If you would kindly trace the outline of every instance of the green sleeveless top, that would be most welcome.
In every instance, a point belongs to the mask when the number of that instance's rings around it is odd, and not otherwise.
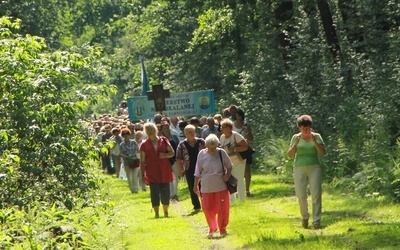
[[[313,141],[312,140],[306,141],[302,138],[300,138],[300,140],[296,148],[296,152],[294,162],[294,167],[298,167],[312,165],[318,165],[319,163],[319,157],[318,152]],[[324,144],[323,140],[320,134],[316,133],[314,133],[317,138],[317,142],[320,144]],[[291,147],[294,143],[297,135],[293,135],[292,139],[291,140],[290,145]]]

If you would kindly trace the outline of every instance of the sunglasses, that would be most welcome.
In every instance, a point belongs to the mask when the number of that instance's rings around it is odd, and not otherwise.
[[[129,133],[122,133],[122,136],[127,135],[129,135]]]

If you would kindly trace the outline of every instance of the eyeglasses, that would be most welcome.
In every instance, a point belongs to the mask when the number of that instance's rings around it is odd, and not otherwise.
[[[129,133],[122,133],[122,136],[129,135]]]

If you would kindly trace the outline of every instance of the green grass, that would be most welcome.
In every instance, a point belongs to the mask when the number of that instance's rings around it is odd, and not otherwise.
[[[231,206],[230,220],[227,238],[209,240],[205,236],[208,230],[203,213],[191,214],[191,205],[185,181],[181,180],[179,184],[179,192],[180,202],[171,203],[169,211],[171,217],[155,219],[150,202],[149,191],[131,195],[125,181],[107,177],[103,188],[108,194],[108,198],[113,201],[114,205],[112,212],[106,215],[103,222],[96,223],[91,234],[98,234],[92,243],[104,249],[246,249],[396,249],[400,248],[398,241],[400,210],[398,204],[393,204],[381,197],[366,198],[354,197],[348,194],[342,194],[328,186],[324,186],[323,205],[322,230],[305,229],[301,228],[301,219],[299,215],[299,210],[292,183],[285,183],[275,176],[269,175],[253,175],[252,191],[255,196],[249,199],[244,203],[238,203]]]

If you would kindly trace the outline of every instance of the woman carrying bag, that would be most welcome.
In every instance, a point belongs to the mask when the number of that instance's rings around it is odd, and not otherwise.
[[[246,159],[245,171],[244,178],[245,176],[246,195],[247,197],[251,197],[252,195],[250,191],[251,175],[251,167],[253,160],[253,156],[254,150],[250,145],[250,144],[253,140],[253,136],[251,128],[249,123],[246,121],[244,112],[242,109],[238,108],[235,115],[236,119],[233,124],[233,131],[237,132],[243,136],[246,140],[249,145],[249,147],[247,151],[241,153],[242,157]]]
[[[125,170],[129,187],[132,193],[138,193],[139,189],[139,180],[138,175],[140,170],[139,165],[140,167],[140,159],[137,158],[137,153],[139,150],[138,145],[135,140],[131,140],[131,131],[127,128],[121,129],[121,133],[123,140],[120,145],[120,156],[122,157],[124,164],[124,170]]]
[[[244,152],[248,149],[248,144],[244,137],[238,133],[233,130],[233,122],[228,119],[224,119],[221,124],[222,135],[220,139],[220,145],[228,154],[233,165],[232,175],[236,177],[238,180],[237,188],[238,192],[230,195],[230,200],[233,205],[236,201],[236,195],[238,195],[240,201],[244,202],[246,198],[246,193],[245,189],[244,176],[245,171],[246,159],[243,159],[239,153]]]
[[[226,183],[231,174],[232,164],[226,152],[222,149],[218,149],[219,139],[215,134],[210,134],[205,140],[206,148],[201,150],[198,155],[195,170],[195,179],[193,191],[200,196],[199,184],[201,180],[201,195],[202,209],[209,227],[209,231],[205,237],[213,238],[215,232],[219,229],[221,237],[225,237],[228,234],[226,228],[229,222],[229,211],[230,209],[229,194]]]

